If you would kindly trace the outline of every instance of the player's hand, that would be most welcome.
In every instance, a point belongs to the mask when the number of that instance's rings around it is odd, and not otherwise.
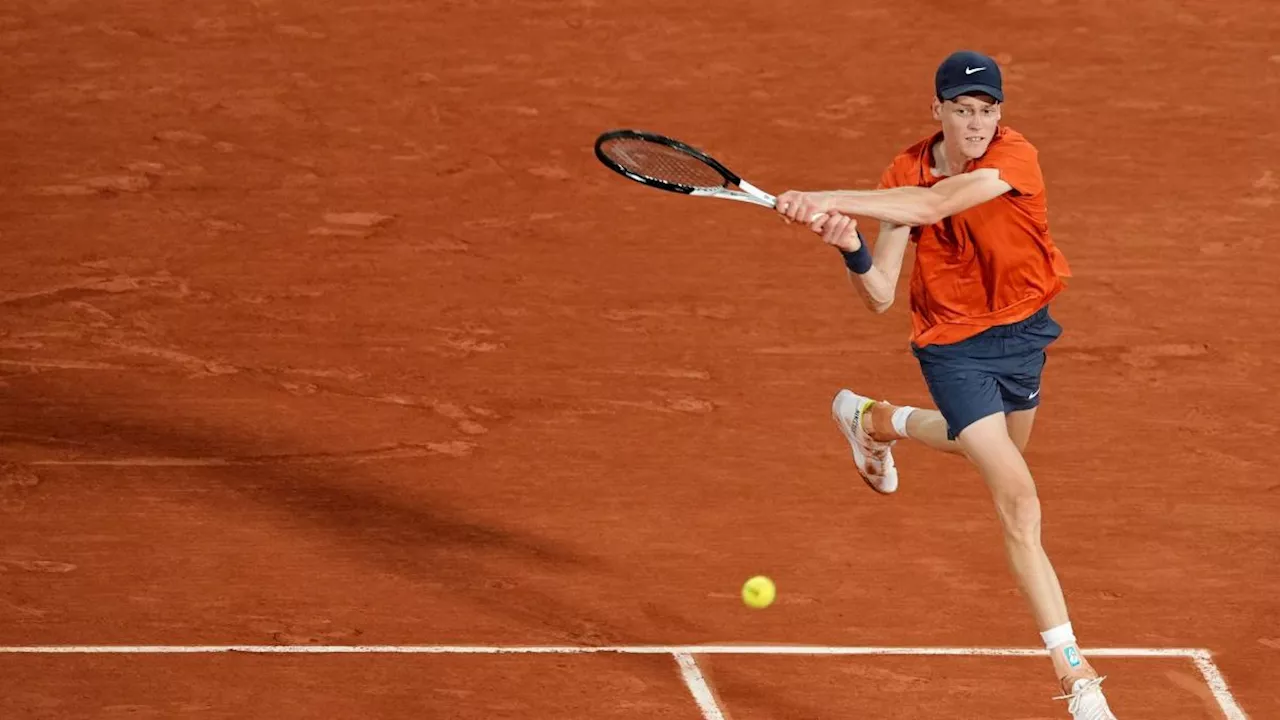
[[[811,230],[821,235],[824,243],[848,252],[858,251],[862,244],[857,232],[857,221],[852,217],[833,211],[829,211],[809,226]]]
[[[828,193],[814,192],[788,191],[777,197],[775,209],[787,222],[801,222],[808,224],[816,220],[818,216],[826,214],[829,209],[830,197]]]

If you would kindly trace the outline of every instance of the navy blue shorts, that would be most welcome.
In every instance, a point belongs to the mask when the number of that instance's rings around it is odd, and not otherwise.
[[[1040,400],[1041,378],[1046,360],[1045,349],[1061,335],[1062,328],[1050,315],[1047,306],[1025,320],[1016,323],[990,328],[975,336],[953,344],[912,347],[934,402],[947,422],[949,439],[955,439],[960,432],[979,419],[1000,412],[1009,413],[1037,407]]]

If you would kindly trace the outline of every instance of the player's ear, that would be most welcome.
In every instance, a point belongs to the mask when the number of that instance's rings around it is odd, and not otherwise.
[[[932,116],[934,120],[940,120],[941,118],[942,104],[940,99],[935,96],[932,102]]]

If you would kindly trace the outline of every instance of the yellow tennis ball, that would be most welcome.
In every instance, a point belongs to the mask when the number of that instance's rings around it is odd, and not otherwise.
[[[755,576],[746,581],[742,589],[742,597],[745,604],[750,607],[760,609],[768,607],[774,600],[776,596],[776,588],[774,583],[770,578],[763,576]]]

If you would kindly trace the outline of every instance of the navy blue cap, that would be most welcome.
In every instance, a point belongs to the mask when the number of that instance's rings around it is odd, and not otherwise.
[[[938,67],[935,78],[935,88],[937,96],[943,100],[951,100],[963,94],[979,92],[990,95],[998,101],[1003,102],[1002,75],[999,67],[993,58],[973,51],[957,51],[946,58]]]

